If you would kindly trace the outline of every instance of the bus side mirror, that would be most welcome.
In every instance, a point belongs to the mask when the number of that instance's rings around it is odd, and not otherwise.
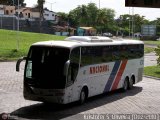
[[[70,65],[70,60],[69,60],[65,63],[64,68],[64,76],[67,76],[69,67]]]
[[[16,71],[19,72],[20,64],[24,59],[25,61],[27,57],[23,57],[19,59],[16,64]]]

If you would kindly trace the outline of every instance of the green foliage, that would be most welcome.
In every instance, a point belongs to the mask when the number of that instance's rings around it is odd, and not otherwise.
[[[1,30],[0,28],[0,60],[11,60],[16,59],[22,56],[26,56],[29,48],[30,46],[31,45],[36,42],[42,41],[53,40],[62,40],[66,37],[63,36],[60,36],[44,34],[35,33],[25,32],[21,32],[17,33],[16,31],[5,30]],[[19,39],[19,48],[18,52],[16,49],[17,49],[17,43]]]
[[[146,24],[150,21],[146,20],[144,16],[140,16],[139,14],[132,15],[127,14],[121,15],[120,16],[117,21],[118,26],[122,28],[121,29],[125,35],[129,35],[129,26],[131,30],[132,21],[134,20],[134,33],[139,32],[141,32],[141,25]]]
[[[111,9],[104,8],[100,9],[98,9],[95,3],[89,3],[88,5],[84,5],[78,6],[78,7],[74,9],[69,12],[69,17],[70,25],[73,26],[90,26],[94,27],[100,32],[106,32],[110,30],[115,30],[112,28],[116,28],[115,25],[114,16],[115,18],[115,11]]]
[[[157,48],[155,48],[156,55],[158,56],[157,63],[159,66],[160,64],[160,46],[159,44]]]
[[[69,15],[66,13],[62,12],[58,12],[59,17],[60,15],[59,21],[59,25],[64,26],[66,26],[68,24],[69,20]]]
[[[154,52],[155,48],[151,47],[144,47],[144,53],[149,53]]]
[[[144,68],[144,73],[145,75],[155,77],[160,78],[160,67],[158,66],[149,66]]]

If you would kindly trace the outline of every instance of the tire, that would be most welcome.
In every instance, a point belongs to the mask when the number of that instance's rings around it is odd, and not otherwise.
[[[133,88],[134,80],[132,76],[129,83],[129,89],[132,89]]]
[[[85,103],[87,97],[86,93],[84,89],[83,88],[80,94],[80,97],[79,102],[81,105]]]
[[[129,82],[127,78],[126,78],[123,84],[122,91],[124,92],[128,90]]]

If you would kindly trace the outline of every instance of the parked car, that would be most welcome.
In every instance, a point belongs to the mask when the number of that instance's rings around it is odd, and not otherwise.
[[[104,35],[103,36],[109,37],[113,37],[113,35],[111,33],[107,32],[102,34]]]

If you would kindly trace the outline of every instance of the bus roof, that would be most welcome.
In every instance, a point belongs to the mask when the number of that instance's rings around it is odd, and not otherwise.
[[[118,38],[100,37],[102,36],[71,36],[73,37],[69,37],[62,41],[56,40],[46,41],[34,43],[32,46],[56,46],[60,47],[73,48],[79,46],[95,46],[99,45],[97,46],[112,45],[122,45],[139,44],[145,44],[141,41],[137,40],[126,39]]]

